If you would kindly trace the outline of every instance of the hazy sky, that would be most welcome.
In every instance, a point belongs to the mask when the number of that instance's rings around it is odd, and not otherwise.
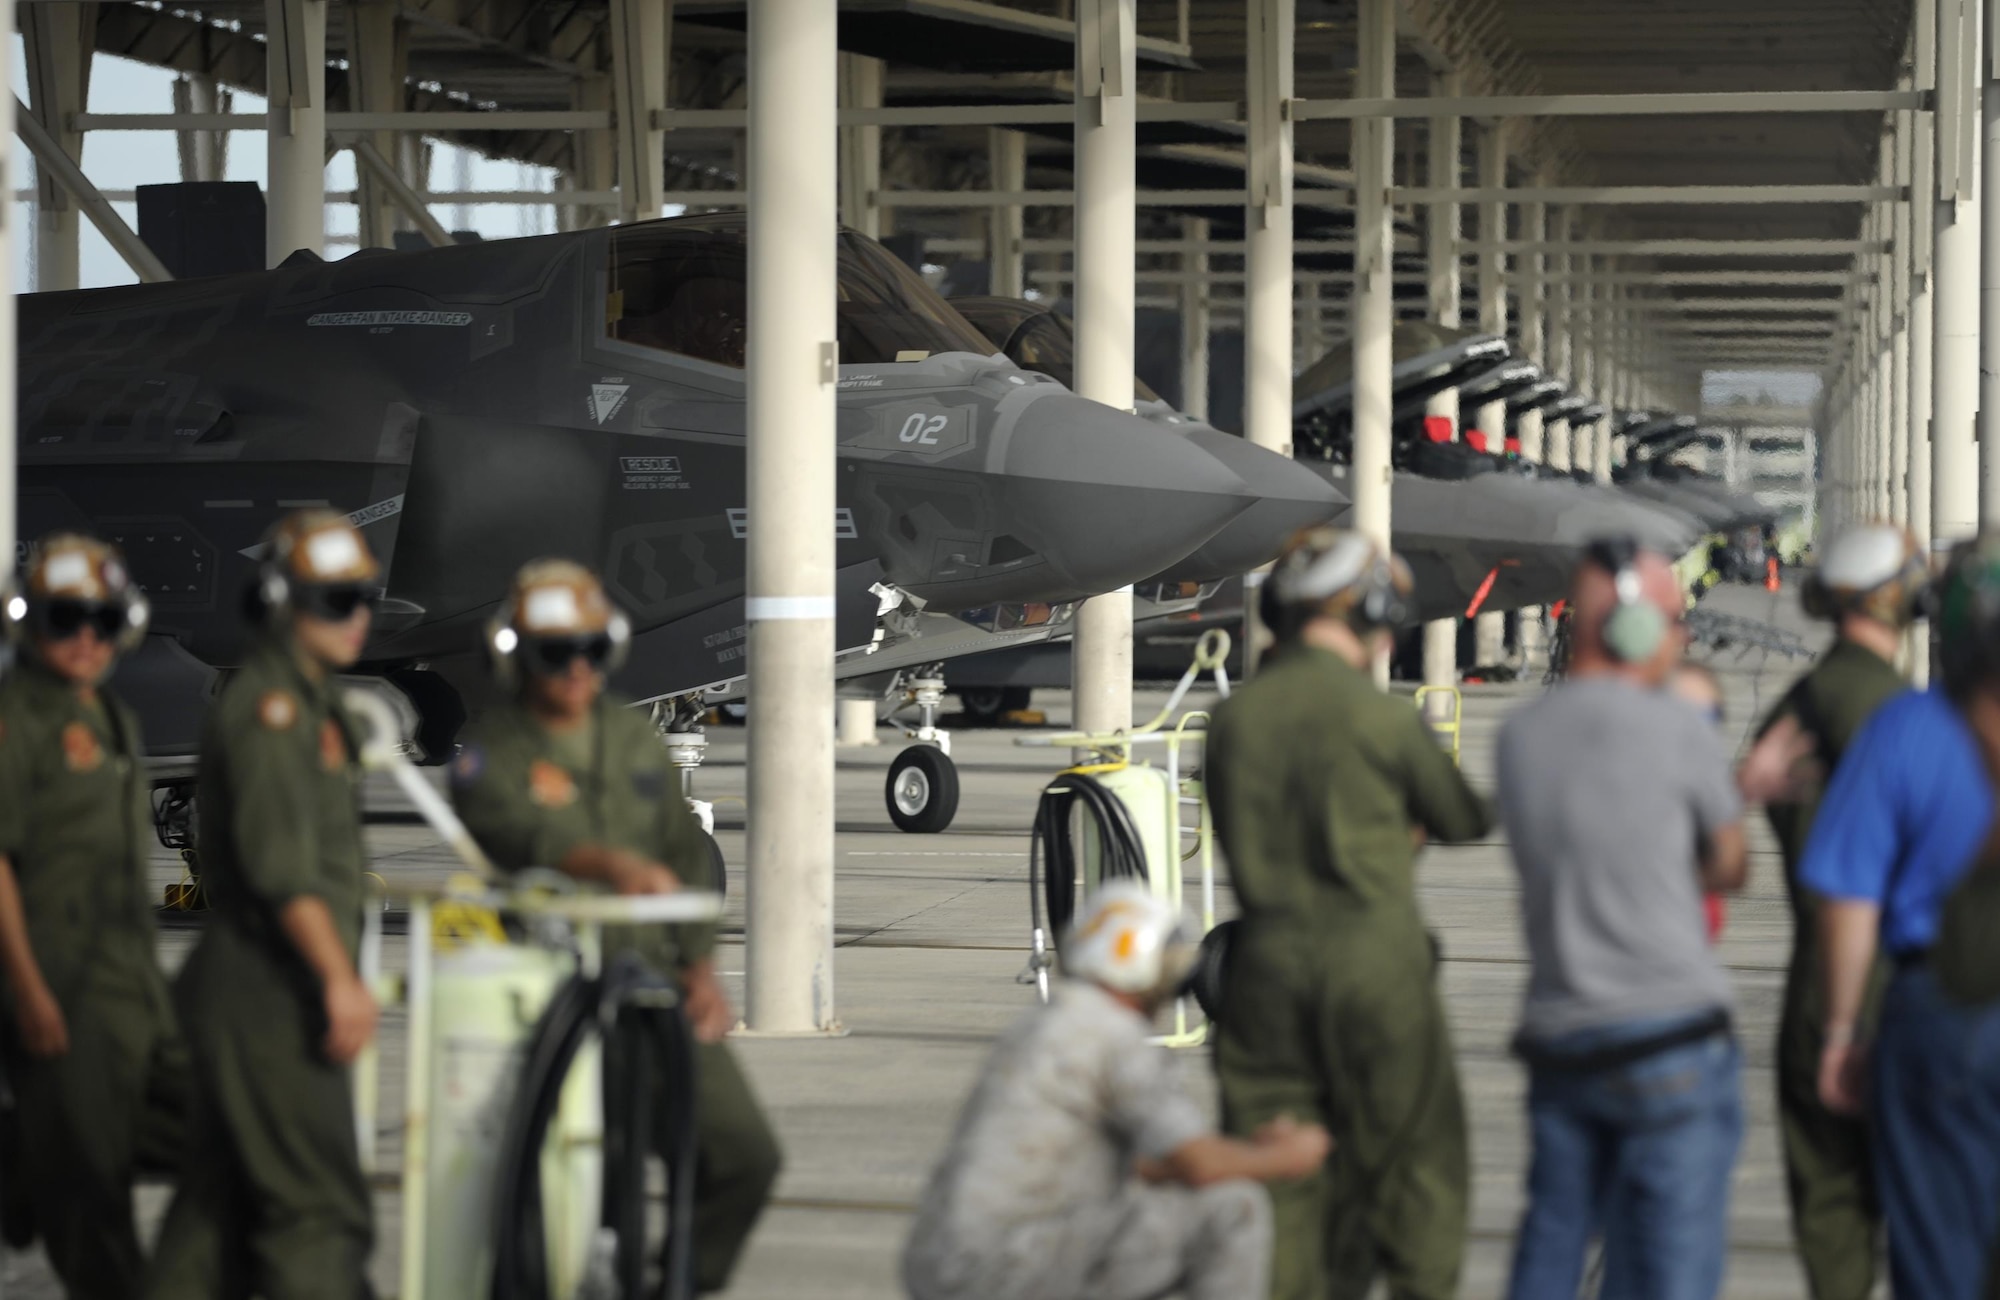
[[[140,185],[180,181],[176,136],[162,131],[103,131],[88,133],[81,162],[88,177],[103,190],[130,190]],[[87,104],[91,111],[111,113],[171,113],[173,74],[163,69],[100,53],[94,60]],[[489,159],[440,143],[433,150],[432,190],[527,190],[553,187],[554,170]],[[437,215],[448,228],[477,230],[491,239],[554,230],[552,207],[517,205],[438,208]],[[136,282],[136,277],[87,220],[81,233],[80,284],[86,288]],[[263,183],[267,172],[262,133],[238,133],[230,135],[226,179]],[[15,230],[26,236],[15,243],[16,290],[33,290],[32,204],[17,202]],[[328,255],[336,258],[352,250],[358,217],[352,204],[330,204],[327,209]],[[330,162],[325,173],[328,191],[352,190],[355,180],[352,158],[343,152]],[[238,92],[231,111],[258,114],[266,108],[263,98]],[[33,188],[32,155],[16,141],[23,191]],[[26,87],[24,57],[20,37],[14,37],[13,85]],[[126,221],[137,225],[135,204],[115,202]]]

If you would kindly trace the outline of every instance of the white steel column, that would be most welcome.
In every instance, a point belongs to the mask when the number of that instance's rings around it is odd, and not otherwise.
[[[1572,233],[1570,209],[1558,208],[1553,214],[1552,244],[1564,250],[1556,254],[1553,265],[1554,277],[1548,284],[1548,350],[1546,367],[1575,391],[1582,391],[1576,372],[1571,347],[1573,282],[1569,279],[1574,255],[1566,248]],[[1573,441],[1569,419],[1557,418],[1546,422],[1544,433],[1545,461],[1553,468],[1567,472],[1573,465]]]
[[[13,283],[16,263],[15,241],[18,237],[17,208],[11,201],[0,207],[0,545],[14,566],[22,558],[18,536],[16,477],[17,450],[16,355],[16,291]],[[16,145],[14,123],[16,96],[7,90],[12,74],[11,62],[0,61],[0,177],[8,178],[8,185],[19,174],[14,155]],[[12,50],[15,6],[0,3],[0,50]]]
[[[1182,232],[1189,249],[1182,257],[1183,282],[1181,292],[1181,410],[1197,419],[1208,420],[1210,315],[1208,275],[1209,256],[1206,250],[1210,232],[1210,222],[1207,218],[1187,217],[1182,219]]]
[[[1393,181],[1393,120],[1386,117],[1357,118],[1351,125],[1356,202],[1355,227],[1357,245],[1351,315],[1354,355],[1354,429],[1350,487],[1355,527],[1385,549],[1392,545],[1391,470],[1393,279],[1393,235],[1390,187]],[[1360,0],[1355,91],[1363,99],[1395,97],[1396,17],[1394,0]],[[1389,666],[1385,657],[1374,665],[1377,682],[1385,685]]]
[[[372,112],[394,112],[406,109],[407,29],[393,0],[364,0],[350,9],[350,97],[357,110]],[[370,173],[368,168],[357,168],[358,236],[362,247],[393,247],[394,232],[404,225],[386,184]],[[365,137],[382,157],[392,160],[396,157],[397,132],[375,131]]]
[[[1941,548],[1973,535],[1979,527],[1979,457],[1975,421],[1980,394],[1981,237],[1980,114],[1977,106],[1980,65],[1979,1],[1937,0],[1939,21],[1937,46],[1938,114],[1933,259],[1934,334],[1932,451],[1933,491],[1933,546]]]
[[[1425,230],[1426,275],[1430,317],[1438,324],[1452,329],[1460,326],[1463,294],[1461,260],[1462,210],[1456,200],[1446,199],[1427,204]],[[1428,186],[1438,190],[1456,190],[1461,184],[1463,120],[1456,116],[1429,118],[1426,146]],[[1427,686],[1452,686],[1458,683],[1458,619],[1450,616],[1426,622],[1423,631],[1422,679]],[[1426,401],[1426,416],[1448,420],[1454,440],[1459,436],[1461,413],[1459,390],[1453,386],[1434,395]],[[1429,86],[1433,97],[1456,97],[1462,89],[1457,74],[1434,74]],[[1426,698],[1438,721],[1448,720],[1451,702],[1441,693]]]
[[[1505,238],[1507,205],[1499,199],[1482,200],[1479,215],[1479,275],[1478,296],[1481,331],[1504,337],[1507,333],[1506,259],[1501,246]],[[1495,192],[1505,187],[1507,159],[1501,121],[1488,123],[1478,137],[1479,186]],[[1505,661],[1507,613],[1482,611],[1474,618],[1474,666],[1491,666]],[[1488,453],[1504,453],[1508,408],[1503,400],[1481,404],[1475,416]]]
[[[656,219],[662,215],[664,187],[664,135],[670,39],[672,31],[672,0],[610,0],[607,21],[611,34],[620,221],[624,223]]]
[[[990,292],[996,295],[1019,298],[1025,291],[1024,251],[1024,208],[1018,204],[1000,204],[991,208],[988,246]],[[1026,188],[1026,136],[1022,132],[1001,128],[989,128],[988,139],[990,188],[1003,193],[1019,193]],[[880,188],[879,138],[874,155],[874,187]],[[872,211],[879,215],[880,207],[871,205]]]
[[[1539,202],[1523,204],[1521,237],[1533,250],[1522,255],[1522,276],[1518,288],[1520,308],[1520,345],[1530,358],[1542,366],[1545,376],[1554,373],[1550,352],[1544,341],[1545,315],[1543,303],[1545,256],[1542,246],[1547,237],[1546,204]],[[1540,606],[1526,606],[1516,611],[1516,641],[1525,671],[1546,661],[1546,642],[1543,612]],[[1519,452],[1525,461],[1540,464],[1545,455],[1543,411],[1538,408],[1523,411],[1518,420]]]
[[[318,255],[324,252],[325,162],[325,30],[328,0],[265,0],[267,31],[267,190],[266,265],[276,267],[294,252],[302,249]]]
[[[1246,22],[1248,161],[1243,319],[1244,347],[1244,434],[1252,443],[1286,455],[1291,454],[1293,249],[1293,126],[1283,110],[1293,97],[1293,0],[1249,0]]]
[[[1912,317],[1909,310],[1912,297],[1912,203],[1898,202],[1891,205],[1889,217],[1890,253],[1884,258],[1880,275],[1887,285],[1894,319],[1891,362],[1892,408],[1887,470],[1887,517],[1895,523],[1908,525],[1908,479],[1913,403],[1911,380]],[[1906,189],[1912,184],[1913,112],[1903,111],[1894,114],[1894,183]]]
[[[1910,418],[1907,525],[1914,536],[1927,544],[1932,534],[1932,506],[1933,322],[1934,318],[1932,260],[1934,228],[1930,213],[1935,191],[1934,118],[1931,111],[1912,112],[1911,177],[1911,238],[1907,248],[1912,261],[1909,312]],[[1936,89],[1936,8],[1920,0],[1915,4],[1914,81],[1919,90]],[[1928,620],[1912,626],[1905,643],[1904,664],[1915,685],[1927,685],[1930,665]]]
[[[1596,426],[1591,448],[1593,474],[1600,483],[1610,481],[1612,439],[1618,416],[1619,376],[1613,343],[1616,335],[1618,286],[1604,283],[1596,288],[1592,328],[1595,345],[1594,374],[1604,414]]]
[[[19,9],[32,114],[68,157],[80,164],[84,134],[71,128],[72,116],[86,108],[98,5],[94,3],[28,4]],[[80,212],[78,203],[39,164],[36,168],[35,292],[70,290],[79,287]]]
[[[746,1022],[757,1033],[808,1034],[837,1031],[833,990],[835,437],[838,158],[835,7],[820,0],[761,0],[749,9],[748,460],[749,788]]]
[[[882,127],[872,125],[853,125],[840,128],[841,222],[846,226],[877,240],[882,236],[881,211],[875,197],[881,186]],[[843,52],[839,59],[839,86],[841,107],[878,108],[882,106],[885,75],[884,61]],[[989,250],[993,266],[998,267],[997,237]],[[995,287],[994,293],[1009,292]]]
[[[1075,143],[1074,278],[1077,394],[1125,411],[1133,406],[1136,244],[1136,0],[1078,0]],[[1132,724],[1132,595],[1130,587],[1084,600],[1077,613],[1073,650],[1073,693],[1076,728],[1088,732],[1124,731]]]
[[[1542,367],[1545,377],[1557,374],[1551,351],[1545,341],[1546,315],[1544,307],[1544,285],[1545,253],[1539,248],[1546,240],[1546,204],[1536,202],[1522,205],[1523,241],[1535,246],[1535,251],[1522,255],[1522,276],[1519,283],[1520,341],[1523,350]],[[1522,458],[1538,464],[1544,460],[1544,416],[1540,408],[1523,412],[1517,423]]]
[[[1981,139],[1975,146],[1981,156],[1975,167],[1985,166],[1977,190],[1981,213],[1980,387],[1977,432],[1980,473],[1978,522],[1985,528],[2000,524],[2000,165],[1986,166],[1983,161],[1984,150],[1992,147],[2000,160],[2000,51],[1986,49],[1978,31],[1983,6],[1985,22],[2000,25],[2000,5],[1994,0],[1967,0],[1973,26],[1969,43],[1980,88]]]
[[[1601,380],[1596,367],[1596,354],[1592,341],[1596,326],[1594,315],[1595,296],[1602,289],[1593,278],[1576,281],[1570,289],[1571,305],[1570,349],[1577,390],[1593,400],[1602,401]],[[1594,426],[1579,415],[1571,420],[1572,436],[1571,467],[1589,473],[1594,469]],[[1586,253],[1571,256],[1573,270],[1588,276],[1594,268],[1595,255]]]

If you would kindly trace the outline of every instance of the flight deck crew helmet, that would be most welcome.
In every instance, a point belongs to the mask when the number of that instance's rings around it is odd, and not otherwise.
[[[1260,614],[1279,636],[1291,635],[1315,617],[1339,618],[1359,633],[1397,626],[1409,620],[1414,583],[1405,561],[1359,532],[1322,526],[1299,533],[1274,565],[1260,599]]]
[[[1637,566],[1641,547],[1631,537],[1610,537],[1593,540],[1586,548],[1586,560],[1613,577],[1615,602],[1599,634],[1605,650],[1622,663],[1633,664],[1648,662],[1657,653],[1672,624],[1667,614],[1645,597],[1643,580]]]
[[[1937,606],[1941,677],[1947,693],[1960,700],[1980,685],[2000,681],[2000,535],[1984,534],[1959,545],[1951,554],[1939,587]]]
[[[1064,973],[1116,992],[1145,997],[1167,995],[1180,989],[1194,968],[1200,946],[1177,909],[1136,881],[1119,880],[1106,883],[1087,899],[1059,947]]]
[[[364,605],[372,609],[381,599],[381,568],[362,534],[344,514],[325,508],[307,508],[285,516],[267,533],[246,607],[253,623],[279,625],[300,614],[333,622],[345,621]]]
[[[1905,529],[1886,522],[1867,522],[1844,531],[1827,546],[1817,567],[1807,579],[1801,592],[1804,611],[1813,618],[1836,619],[1849,612],[1859,613],[1896,628],[1904,627],[1923,615],[1931,588],[1927,556],[1915,537]]]
[[[629,618],[611,602],[600,579],[584,566],[562,559],[542,559],[528,563],[517,574],[504,601],[487,627],[487,646],[494,671],[503,682],[514,683],[522,671],[537,674],[561,674],[580,656],[601,672],[611,673],[623,664],[631,637]]]
[[[9,580],[0,596],[0,618],[9,641],[64,640],[89,627],[120,654],[129,653],[141,643],[149,621],[149,604],[132,579],[116,546],[75,533],[57,533],[44,538],[18,580]]]

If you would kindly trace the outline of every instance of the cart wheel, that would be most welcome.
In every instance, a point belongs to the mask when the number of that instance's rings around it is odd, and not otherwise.
[[[908,833],[935,833],[946,829],[954,819],[959,800],[959,777],[953,761],[940,750],[928,745],[915,745],[900,753],[890,767],[885,792],[889,815],[898,829]]]

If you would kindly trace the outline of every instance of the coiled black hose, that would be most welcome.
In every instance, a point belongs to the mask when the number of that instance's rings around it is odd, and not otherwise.
[[[663,1080],[670,1100],[666,1152],[670,1178],[668,1234],[660,1255],[666,1300],[683,1300],[692,1295],[692,1223],[696,1117],[693,1039],[674,986],[631,957],[620,957],[598,978],[573,977],[558,988],[533,1030],[505,1127],[495,1188],[493,1300],[551,1300],[541,1185],[541,1154],[565,1082],[586,1035],[596,1026],[605,1032],[606,1161],[602,1222],[617,1234],[616,1272],[622,1296],[645,1296],[645,1157],[652,1148],[653,1101]]]
[[[1061,937],[1073,917],[1077,900],[1078,854],[1071,832],[1073,810],[1080,806],[1096,829],[1101,880],[1150,878],[1142,841],[1129,808],[1109,788],[1088,774],[1064,773],[1045,789],[1038,804],[1031,842],[1031,908],[1038,930],[1045,910],[1049,934]]]

